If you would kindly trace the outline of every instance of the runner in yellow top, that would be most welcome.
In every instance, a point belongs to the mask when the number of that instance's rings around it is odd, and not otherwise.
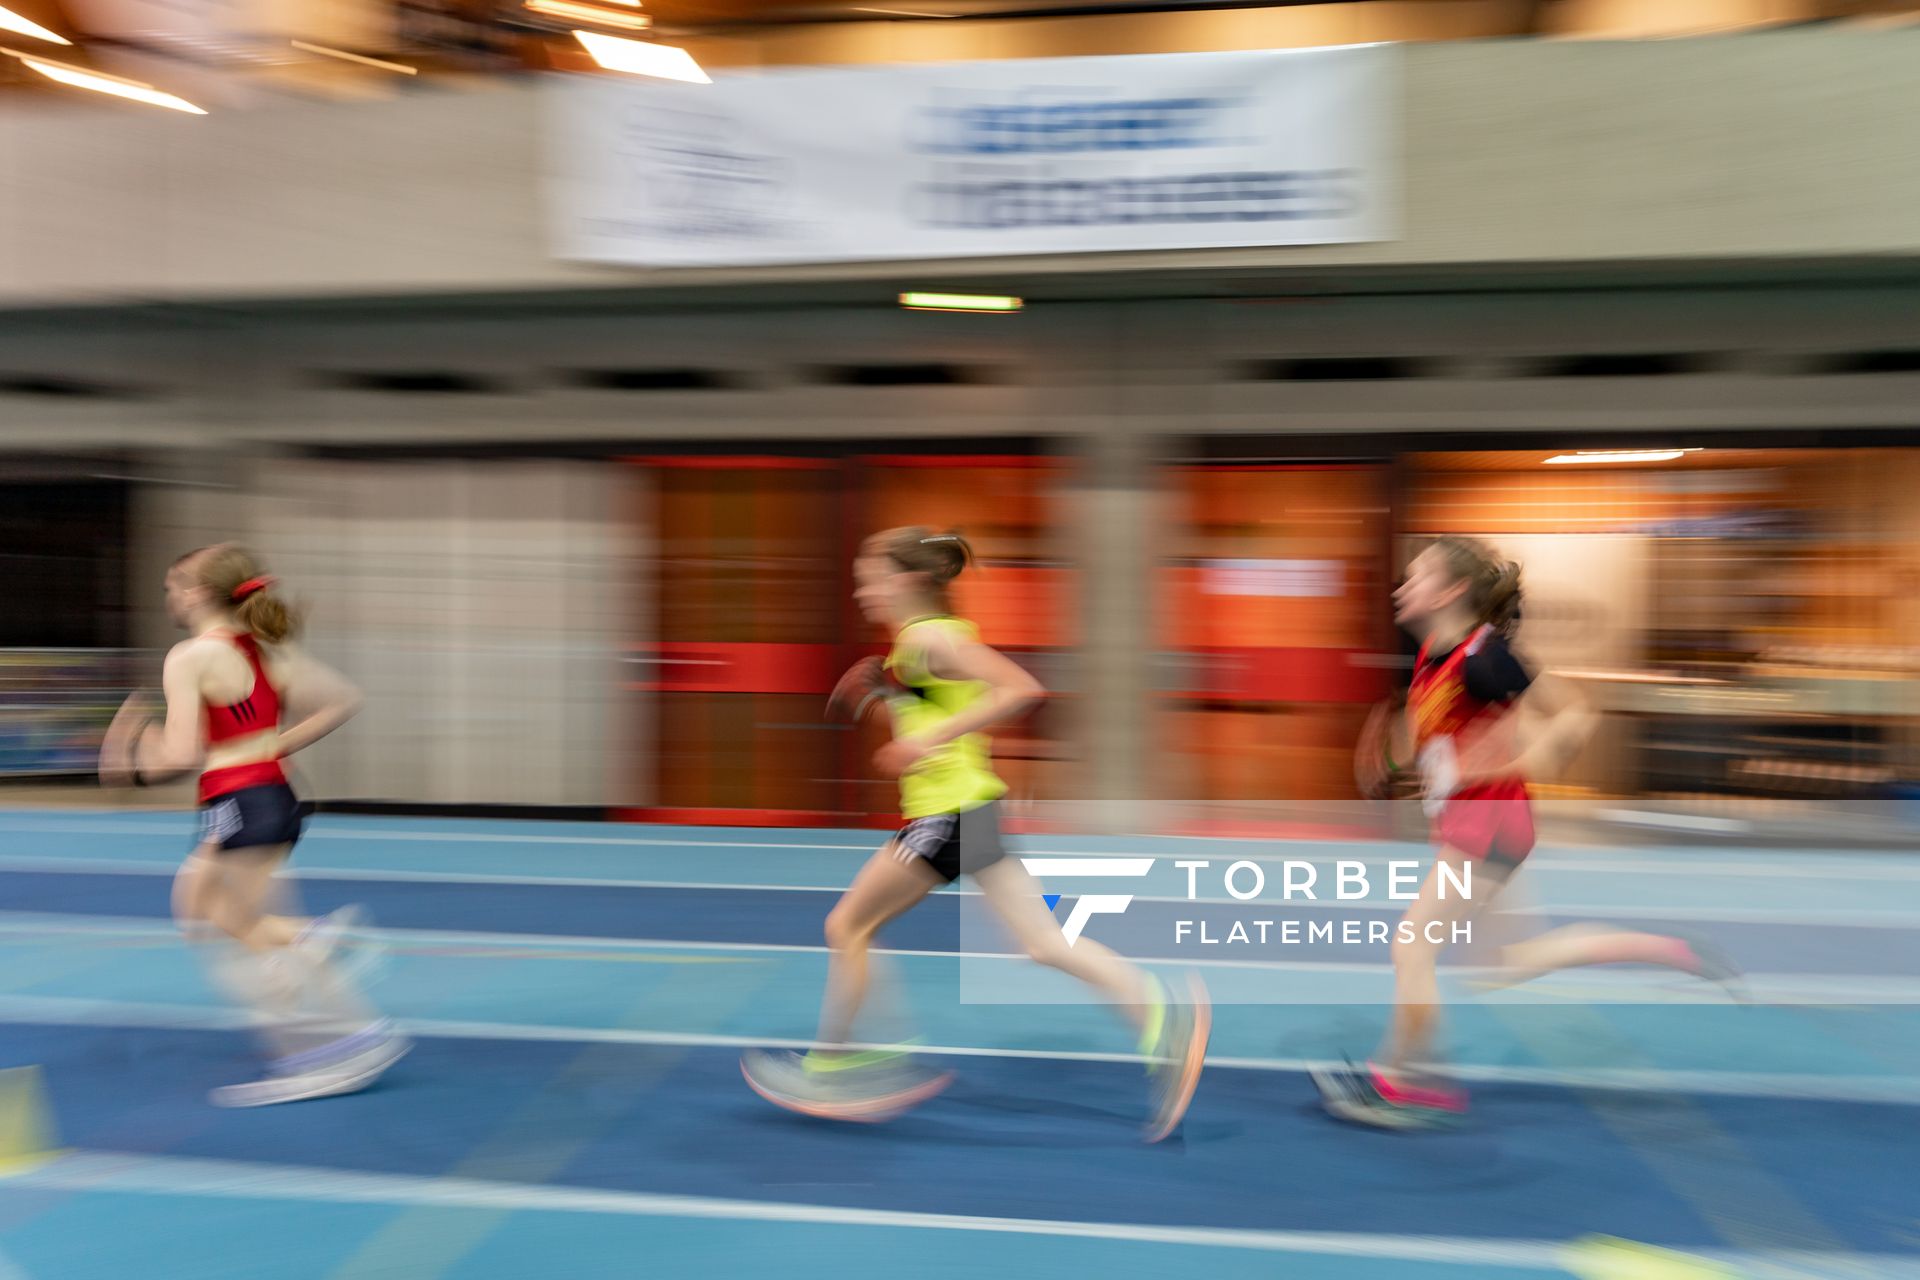
[[[977,708],[992,688],[984,679],[945,679],[935,670],[932,653],[957,653],[964,648],[983,648],[974,624],[945,614],[913,618],[900,628],[883,669],[896,685],[914,695],[888,699],[896,732],[901,738],[928,740],[938,735],[943,725]],[[992,770],[989,737],[977,729],[931,749],[913,767],[899,776],[903,816],[909,820],[971,811],[1000,799],[1008,787]],[[1032,684],[1032,679],[1020,670],[1022,682]]]
[[[870,990],[870,950],[876,933],[936,889],[966,874],[1030,957],[1085,981],[1116,1005],[1136,1027],[1154,1086],[1146,1137],[1157,1142],[1178,1127],[1197,1086],[1210,1028],[1210,1006],[1196,978],[1190,1003],[1174,1002],[1158,979],[1084,935],[1070,946],[1025,867],[1007,855],[1000,838],[999,801],[1008,788],[992,769],[986,730],[1030,708],[1045,693],[1031,675],[980,640],[974,625],[952,616],[946,588],[972,560],[964,539],[915,527],[885,531],[866,540],[855,563],[856,599],[869,618],[890,628],[895,642],[885,664],[869,658],[846,673],[830,702],[858,717],[878,708],[890,714],[894,738],[875,755],[878,769],[900,779],[904,827],[870,859],[825,922],[831,961],[816,1046],[809,1054],[749,1052],[741,1065],[750,1087],[775,1104],[808,1115],[855,1121],[885,1120],[940,1092],[952,1075],[920,1066],[902,1051],[853,1051],[853,1026]]]

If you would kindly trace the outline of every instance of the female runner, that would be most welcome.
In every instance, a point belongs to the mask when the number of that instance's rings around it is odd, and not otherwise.
[[[771,1102],[803,1114],[861,1122],[886,1119],[941,1091],[952,1077],[920,1068],[902,1051],[852,1051],[854,1023],[870,990],[870,952],[876,933],[936,889],[967,874],[1030,958],[1080,978],[1120,1008],[1136,1029],[1152,1083],[1147,1141],[1159,1141],[1178,1127],[1196,1088],[1210,1031],[1211,1008],[1196,978],[1189,1003],[1172,1000],[1159,980],[1084,935],[1070,947],[1032,877],[1001,845],[999,802],[1007,787],[992,769],[985,730],[1030,708],[1044,691],[1026,671],[979,640],[975,626],[952,615],[947,587],[971,560],[971,550],[960,536],[916,527],[885,531],[866,540],[854,565],[857,601],[869,619],[889,627],[894,645],[884,665],[871,658],[848,672],[834,698],[886,709],[895,736],[875,757],[881,772],[899,778],[904,825],[868,862],[825,922],[831,961],[816,1046],[809,1054],[749,1052],[741,1065],[749,1086]]]
[[[353,684],[291,644],[298,623],[252,555],[236,545],[220,544],[186,554],[174,563],[164,580],[169,618],[190,634],[167,655],[163,671],[164,711],[137,692],[119,711],[102,744],[101,774],[107,785],[155,785],[199,771],[200,837],[173,882],[173,913],[191,942],[198,943],[217,984],[260,1017],[273,1056],[262,1080],[214,1089],[211,1100],[223,1106],[256,1106],[351,1092],[367,1087],[407,1050],[406,1042],[375,1014],[334,962],[334,951],[354,919],[350,909],[316,921],[277,912],[280,887],[275,879],[300,836],[307,807],[295,798],[281,761],[335,731],[358,711],[362,699]],[[282,727],[288,709],[299,715]]]
[[[1519,569],[1473,538],[1442,537],[1415,558],[1394,597],[1396,621],[1422,639],[1404,716],[1391,726],[1387,761],[1418,761],[1423,797],[1439,847],[1436,863],[1394,934],[1395,1004],[1380,1055],[1363,1070],[1324,1070],[1314,1073],[1329,1111],[1341,1118],[1388,1128],[1427,1127],[1459,1118],[1467,1110],[1466,1092],[1428,1073],[1438,1024],[1437,962],[1458,923],[1465,922],[1496,898],[1534,848],[1535,834],[1526,779],[1563,768],[1589,735],[1591,716],[1561,680],[1532,676],[1506,644],[1518,623],[1522,594]],[[1560,969],[1598,964],[1637,963],[1665,966],[1733,987],[1738,974],[1722,957],[1681,939],[1583,924],[1562,927],[1501,948],[1491,985],[1512,985]],[[1527,711],[1544,713],[1545,726],[1522,749],[1514,721],[1524,694]]]

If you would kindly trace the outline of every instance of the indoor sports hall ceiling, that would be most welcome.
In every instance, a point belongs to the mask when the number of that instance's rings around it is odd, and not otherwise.
[[[596,70],[573,34],[582,29],[634,39],[677,41],[708,66],[742,66],[1328,45],[1364,42],[1502,38],[1659,38],[1768,30],[1810,24],[1890,28],[1920,23],[1920,0],[1302,0],[1262,5],[1228,0],[0,0],[0,103],[76,97],[75,73],[103,72],[225,111],[281,95],[364,97],[400,92],[432,81],[467,80],[541,69]]]

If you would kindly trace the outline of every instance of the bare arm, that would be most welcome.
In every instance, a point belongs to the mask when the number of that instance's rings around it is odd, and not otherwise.
[[[99,772],[103,785],[116,788],[137,785],[135,753],[144,730],[154,718],[156,706],[164,712],[164,704],[158,704],[147,691],[136,691],[125,700],[104,734],[101,747]]]
[[[281,653],[277,664],[288,709],[297,712],[300,717],[279,732],[276,751],[280,757],[290,756],[320,740],[347,722],[360,710],[364,700],[360,689],[343,675],[301,650],[287,649]]]
[[[177,645],[165,660],[162,685],[166,708],[164,722],[147,725],[136,744],[132,760],[138,780],[151,784],[171,781],[198,768],[203,758],[202,747],[205,737],[205,707],[201,693],[202,653],[196,644]]]
[[[943,679],[977,681],[987,686],[986,695],[966,711],[944,721],[920,738],[931,749],[1012,719],[1036,705],[1045,695],[1045,690],[1031,674],[998,651],[977,641],[959,640],[943,634],[927,649],[928,668]]]
[[[1528,777],[1552,776],[1565,769],[1590,740],[1598,723],[1598,716],[1573,683],[1561,677],[1543,674],[1532,686],[1523,703],[1526,713],[1546,717],[1538,729],[1525,733],[1518,762],[1521,774]]]
[[[1518,722],[1499,725],[1461,751],[1459,786],[1517,774],[1528,779],[1551,777],[1565,768],[1585,745],[1597,724],[1597,717],[1574,686],[1563,678],[1544,673],[1535,679],[1506,720]]]
[[[970,640],[958,640],[943,634],[929,644],[926,654],[927,669],[944,679],[980,681],[988,691],[975,705],[920,734],[894,740],[879,752],[875,761],[884,773],[898,775],[930,751],[1013,718],[1035,705],[1046,691],[1030,673],[989,646]]]
[[[1386,745],[1388,758],[1395,771],[1413,768],[1416,754],[1412,704],[1408,702],[1390,721]]]

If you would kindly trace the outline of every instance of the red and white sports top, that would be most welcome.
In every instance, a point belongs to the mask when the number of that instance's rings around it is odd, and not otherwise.
[[[249,633],[226,633],[227,637],[248,664],[253,674],[252,690],[241,701],[221,707],[206,703],[206,740],[209,747],[279,727],[282,703],[264,668],[257,640]],[[242,789],[285,782],[285,773],[277,759],[207,770],[200,777],[199,795],[202,803]]]
[[[1513,701],[1531,684],[1531,677],[1491,626],[1482,626],[1446,655],[1433,655],[1430,644],[1422,644],[1408,696],[1416,752],[1422,752],[1437,739],[1458,737],[1468,729],[1507,714]],[[1453,793],[1454,799],[1524,799],[1527,795],[1524,779],[1516,775],[1478,783]]]

